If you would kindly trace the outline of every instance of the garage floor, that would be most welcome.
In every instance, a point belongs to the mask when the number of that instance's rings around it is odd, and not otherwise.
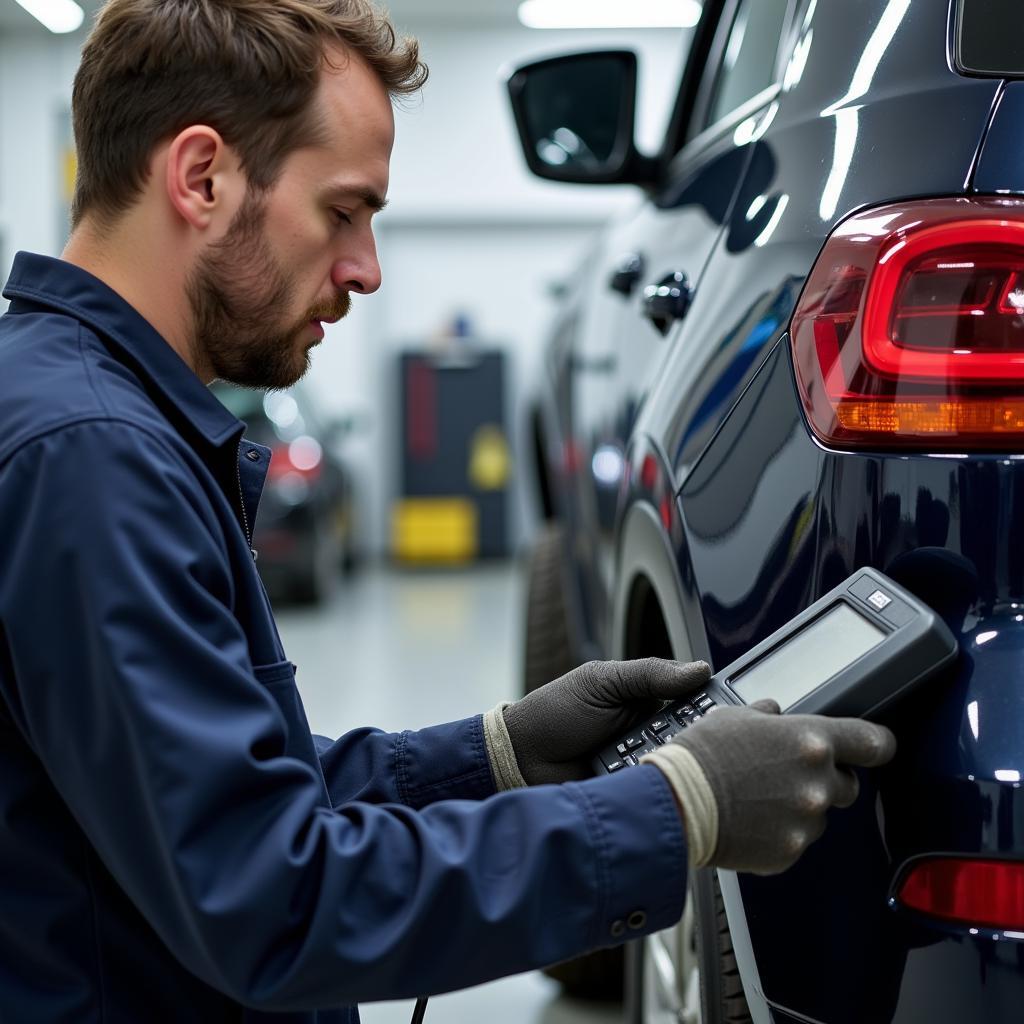
[[[518,691],[523,585],[517,568],[511,564],[456,572],[369,570],[344,583],[333,602],[314,610],[281,607],[277,618],[288,656],[298,665],[298,682],[313,731],[332,737],[360,725],[373,725],[390,731],[424,726],[480,713],[503,699],[514,699]],[[621,1010],[606,1005],[581,1003],[560,998],[558,986],[539,973],[509,979],[431,1000],[425,1024],[595,1024],[620,1024]],[[408,1024],[413,1009],[411,1001],[364,1006],[363,1024]]]

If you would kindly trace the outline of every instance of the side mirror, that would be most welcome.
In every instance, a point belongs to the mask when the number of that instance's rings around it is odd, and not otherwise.
[[[637,82],[637,57],[632,51],[601,51],[553,57],[517,68],[507,83],[519,138],[530,170],[542,179],[585,184],[648,183],[654,176],[655,161],[639,155],[634,142]]]

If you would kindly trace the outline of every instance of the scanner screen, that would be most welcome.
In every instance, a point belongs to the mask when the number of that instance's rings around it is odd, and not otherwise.
[[[775,699],[784,711],[881,642],[887,636],[884,632],[845,603],[840,602],[823,615],[750,667],[727,681],[732,689],[748,704],[764,698]]]

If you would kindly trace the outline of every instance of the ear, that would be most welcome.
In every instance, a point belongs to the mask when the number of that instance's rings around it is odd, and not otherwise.
[[[198,230],[207,230],[219,216],[232,212],[234,194],[239,191],[236,179],[241,173],[237,160],[218,132],[211,127],[198,125],[186,128],[173,139],[168,150],[166,169],[166,189],[172,206],[187,223]]]

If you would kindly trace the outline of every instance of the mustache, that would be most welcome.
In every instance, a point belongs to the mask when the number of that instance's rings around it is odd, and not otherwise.
[[[335,300],[317,305],[311,308],[305,322],[315,320],[326,321],[339,320],[343,318],[349,313],[351,306],[351,298],[347,292],[339,295]]]

